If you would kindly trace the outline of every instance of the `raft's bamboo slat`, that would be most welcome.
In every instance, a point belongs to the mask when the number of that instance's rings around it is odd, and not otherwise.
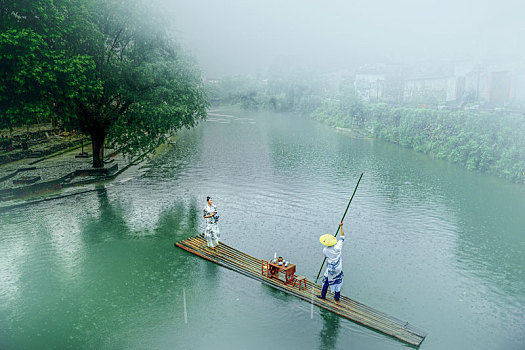
[[[324,300],[312,297],[312,293],[319,293],[322,287],[306,279],[307,287],[300,290],[292,284],[285,285],[283,280],[265,277],[261,273],[261,260],[221,243],[215,250],[208,247],[202,236],[196,236],[177,243],[177,246],[201,257],[260,281],[282,291],[300,298],[332,312],[375,330],[392,336],[415,346],[419,346],[426,336],[425,332],[409,324],[351,299],[345,296],[341,296],[340,301],[336,302],[329,296]]]

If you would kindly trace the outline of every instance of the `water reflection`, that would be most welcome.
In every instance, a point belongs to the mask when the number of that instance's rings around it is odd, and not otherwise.
[[[193,197],[187,202],[179,201],[166,208],[160,213],[159,218],[156,224],[155,235],[157,238],[168,237],[172,238],[177,241],[196,235],[200,233],[198,228],[200,223],[200,212],[197,208],[197,201],[195,197]]]
[[[319,337],[319,350],[331,350],[336,349],[336,345],[340,326],[340,316],[334,313],[324,309],[320,309],[320,314],[323,320],[323,326],[320,332]]]
[[[212,263],[206,263],[204,264],[205,268],[205,271],[203,275],[205,275],[207,280],[213,281],[212,285],[208,284],[207,284],[210,289],[215,289],[219,284],[219,276],[221,267],[219,265]]]
[[[295,298],[288,294],[271,286],[264,283],[261,284],[261,285],[264,292],[273,299],[277,299],[281,301],[288,302]]]
[[[62,269],[62,274],[76,274],[76,270],[81,262],[85,251],[85,243],[83,240],[80,225],[78,211],[83,210],[80,208],[70,208],[72,209],[61,213],[59,217],[55,216],[48,216],[45,228],[49,235],[50,244],[56,257],[62,260],[56,264]]]
[[[183,226],[186,220],[186,215],[185,213],[186,209],[184,203],[178,202],[167,208],[166,208],[160,213],[159,218],[156,225],[155,234],[157,237],[164,236],[169,236],[179,232]]]
[[[0,248],[0,300],[3,303],[7,303],[17,299],[19,297],[20,281],[21,272],[19,264],[20,258],[25,256],[26,254],[24,247],[27,243],[22,240],[18,242],[14,240],[2,241]]]
[[[192,197],[189,204],[187,218],[188,216],[188,230],[191,232],[197,232],[198,230],[200,214],[200,210],[198,210],[197,205],[197,201],[195,197]]]
[[[84,220],[83,224],[80,229],[84,234],[85,240],[88,242],[95,242],[104,241],[110,239],[122,239],[129,230],[128,226],[124,218],[125,210],[116,203],[111,201],[108,197],[108,192],[105,187],[97,188],[96,195],[99,209],[96,217],[90,217],[89,220]]]

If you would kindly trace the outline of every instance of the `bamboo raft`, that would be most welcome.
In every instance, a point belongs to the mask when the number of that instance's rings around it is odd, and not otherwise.
[[[201,236],[195,236],[174,244],[187,251],[217,264],[255,279],[282,291],[312,303],[319,307],[323,308],[376,331],[389,335],[414,346],[419,347],[426,336],[425,332],[403,321],[376,310],[342,295],[339,302],[335,302],[329,291],[325,300],[313,296],[321,292],[322,287],[306,279],[306,288],[286,284],[280,279],[268,277],[262,274],[261,265],[261,260],[233,248],[223,243],[219,244],[215,251],[207,247],[205,239]]]

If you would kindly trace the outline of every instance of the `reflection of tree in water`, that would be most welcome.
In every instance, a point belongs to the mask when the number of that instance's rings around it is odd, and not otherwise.
[[[176,238],[176,240],[180,240],[189,236],[194,236],[200,233],[198,230],[199,222],[199,211],[197,208],[196,199],[192,197],[187,207],[184,202],[178,202],[164,210],[160,215],[156,229],[156,236],[159,237],[167,236]]]
[[[196,198],[193,197],[190,202],[187,215],[188,219],[188,230],[195,232],[197,232],[199,224],[199,211],[197,207],[197,203]]]
[[[330,350],[335,349],[339,328],[340,316],[324,309],[320,309],[320,313],[323,320],[323,327],[320,333],[319,338],[320,336],[319,349],[322,350]]]
[[[157,237],[162,236],[172,236],[179,232],[184,224],[185,218],[185,208],[183,203],[178,202],[171,206],[167,208],[161,213],[158,221],[156,226],[155,233]]]
[[[87,239],[91,241],[104,240],[109,235],[117,239],[122,238],[129,230],[128,226],[124,219],[124,212],[121,207],[111,202],[108,198],[107,190],[104,186],[97,189],[96,193],[99,204],[99,216],[97,219],[92,217],[85,223],[83,231],[88,233]]]
[[[207,276],[207,283],[218,279],[218,266],[214,264],[201,264],[201,260],[173,246],[173,242],[181,240],[197,234],[197,227],[200,218],[195,199],[177,202],[163,210],[155,226],[154,235],[144,235],[137,239],[137,235],[131,232],[126,220],[126,205],[114,200],[111,193],[102,188],[96,192],[95,199],[98,205],[97,214],[89,217],[84,223],[82,229],[86,236],[87,253],[83,260],[82,283],[89,287],[81,291],[83,298],[78,308],[87,326],[92,323],[98,323],[100,327],[118,333],[123,324],[114,322],[114,318],[122,319],[127,318],[148,326],[157,321],[148,318],[150,314],[162,322],[171,317],[171,313],[163,310],[173,310],[173,300],[177,301],[176,313],[182,313],[182,288],[186,288],[186,293],[194,288],[194,283],[199,281],[191,278],[192,274],[200,273]],[[99,308],[110,309],[115,318],[110,317],[94,312]],[[204,265],[206,270],[200,271]]]
[[[105,187],[97,189],[96,194],[99,206],[97,217],[91,217],[84,224],[83,231],[87,233],[88,240],[92,241],[103,240],[108,238],[121,239],[130,233],[130,229],[125,219],[126,215],[125,210],[117,201],[111,201],[108,197],[108,193]],[[160,215],[155,228],[155,238],[168,238],[178,240],[199,234],[198,228],[200,219],[195,198],[191,198],[189,203],[178,202],[164,209]]]

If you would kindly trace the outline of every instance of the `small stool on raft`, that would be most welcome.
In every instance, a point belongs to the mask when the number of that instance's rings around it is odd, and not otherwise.
[[[293,285],[295,287],[297,283],[300,291],[301,289],[301,285],[303,282],[305,290],[307,288],[306,281],[306,280],[305,276],[295,276],[295,277]]]

